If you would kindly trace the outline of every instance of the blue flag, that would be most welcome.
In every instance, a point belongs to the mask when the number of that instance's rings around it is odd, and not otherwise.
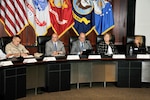
[[[112,9],[112,4],[111,6],[110,2],[103,0],[95,0],[93,1],[94,7],[94,16],[95,20],[94,23],[96,32],[98,35],[103,34],[104,34],[113,28],[114,28],[114,19]]]
[[[85,2],[81,2],[81,0],[73,0],[73,15],[75,23],[73,27],[73,29],[78,36],[81,32],[82,32],[86,34],[86,35],[88,34],[94,29],[93,25],[92,21],[93,23],[94,18],[93,17],[93,13],[92,15],[93,11],[93,4],[91,0],[86,0],[86,2],[84,1]]]

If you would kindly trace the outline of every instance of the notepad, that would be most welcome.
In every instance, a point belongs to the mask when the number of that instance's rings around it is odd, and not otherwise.
[[[150,59],[150,54],[137,54],[137,58],[140,59]]]
[[[31,55],[27,55],[27,56],[22,57],[24,58],[33,58],[35,56]]]
[[[44,56],[43,61],[56,61],[56,58],[54,57],[45,57]]]
[[[90,55],[89,54],[88,59],[101,59],[101,55]]]
[[[67,60],[79,60],[80,59],[79,55],[68,55],[67,58]]]
[[[111,57],[114,59],[125,59],[127,57],[123,54],[115,54]]]
[[[25,59],[24,58],[23,63],[33,63],[38,61],[34,58],[30,58],[32,59]]]
[[[1,61],[0,64],[0,66],[8,66],[13,65],[12,61]]]

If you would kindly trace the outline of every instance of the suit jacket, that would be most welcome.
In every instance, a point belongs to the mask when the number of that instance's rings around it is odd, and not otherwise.
[[[82,51],[80,44],[80,42],[81,41],[77,40],[73,42],[71,50],[71,54],[77,54]],[[84,49],[92,49],[92,48],[91,44],[89,40],[85,40],[84,45]]]
[[[107,53],[108,51],[108,45],[103,41],[104,42],[100,42],[98,46],[97,51],[98,54],[102,54],[102,55]],[[109,45],[112,49],[112,51],[114,54],[118,53],[118,51],[112,42],[111,41]]]
[[[50,41],[46,42],[45,51],[45,55],[47,56],[51,56],[52,54],[55,50],[54,44],[53,44],[52,40],[48,40]],[[65,50],[64,45],[59,39],[57,42],[57,51],[62,51],[65,56],[66,51]]]

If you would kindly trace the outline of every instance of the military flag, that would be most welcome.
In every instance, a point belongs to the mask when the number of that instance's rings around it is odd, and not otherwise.
[[[72,14],[72,5],[70,0],[49,0],[50,2],[50,11],[49,9],[50,13],[50,16],[52,27],[55,33],[57,33],[59,36],[60,37],[68,30],[73,26],[74,22]]]
[[[50,27],[51,26],[50,21],[49,9],[50,5],[48,1],[46,0],[26,0],[26,3],[25,1],[27,8],[27,15],[29,24],[32,26],[35,31],[36,35],[39,36],[45,35],[47,32],[47,31]]]
[[[94,8],[94,15],[95,21],[94,21],[96,33],[99,35],[104,34],[114,28],[114,19],[113,14],[112,7],[111,3],[105,0],[93,0]]]
[[[78,36],[81,32],[84,32],[87,36],[94,28],[92,21],[94,21],[94,18],[92,12],[93,14],[93,5],[92,0],[73,0],[73,15],[75,22],[75,26],[74,24],[73,29]]]

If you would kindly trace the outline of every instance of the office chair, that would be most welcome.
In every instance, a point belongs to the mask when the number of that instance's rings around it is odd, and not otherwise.
[[[129,51],[129,47],[127,47],[131,44],[134,44],[134,41],[135,37],[142,37],[143,42],[142,46],[144,47],[143,50],[145,49],[146,51],[146,37],[143,35],[135,35],[133,36],[127,36],[126,41],[126,53],[127,55]]]
[[[73,36],[69,38],[69,54],[71,51],[72,45],[74,41],[78,40],[78,37],[77,36]]]
[[[142,37],[143,41],[143,45],[145,46],[146,42],[146,37],[142,35],[135,35],[133,36],[127,36],[126,43],[126,44],[130,44],[134,43],[134,41],[135,37],[140,36],[138,37]]]
[[[0,42],[1,40],[0,44],[1,42],[1,48],[4,53],[5,51],[5,46],[12,41],[12,37],[1,37]]]
[[[46,42],[50,40],[51,38],[51,36],[38,36],[37,39],[38,52],[40,53],[44,53],[45,55],[45,46]]]

